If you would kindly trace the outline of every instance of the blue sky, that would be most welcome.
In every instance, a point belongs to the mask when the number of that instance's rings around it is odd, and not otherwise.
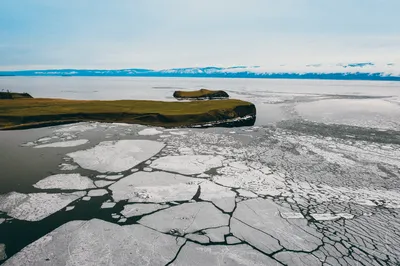
[[[45,0],[0,0],[0,69],[90,68],[162,68],[215,65],[220,66],[243,65],[297,65],[315,63],[366,62],[400,62],[400,0],[177,0],[71,0],[67,1]]]

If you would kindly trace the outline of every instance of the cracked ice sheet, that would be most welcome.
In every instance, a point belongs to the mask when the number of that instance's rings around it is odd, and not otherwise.
[[[91,197],[97,197],[102,196],[108,194],[108,191],[104,189],[98,189],[94,190],[90,190],[88,193],[88,196]]]
[[[158,130],[155,128],[147,128],[145,129],[144,129],[137,133],[140,135],[147,136],[149,136],[158,135],[163,133],[163,132]]]
[[[125,205],[123,210],[121,212],[122,215],[126,217],[141,216],[145,214],[151,213],[161,209],[164,209],[169,207],[168,205],[152,204],[132,204],[128,205]]]
[[[273,202],[265,199],[251,199],[238,203],[231,222],[231,233],[238,238],[243,240],[267,253],[272,253],[284,247],[291,250],[306,251],[311,251],[318,247],[322,242],[323,235],[317,232],[314,228],[308,227],[306,219],[295,219],[288,221],[280,216],[280,212],[286,212],[288,211]]]
[[[111,172],[121,172],[129,169],[147,160],[159,152],[166,144],[160,142],[147,140],[121,140],[117,141],[103,141],[93,148],[86,150],[79,151],[67,154],[70,157],[83,168],[97,171],[102,173]]]
[[[187,233],[192,233],[204,229],[225,226],[227,226],[230,218],[228,215],[222,213],[210,203],[206,202],[197,202],[195,203],[187,203],[161,210],[153,214],[148,215],[137,221],[141,224],[161,232],[168,233],[173,230],[178,232],[179,235],[183,235]]]
[[[335,214],[329,213],[325,213],[323,214],[310,214],[315,220],[320,221],[324,221],[337,220],[341,218],[346,219],[353,219],[354,217],[354,215],[346,213],[339,213]]]
[[[29,245],[5,262],[4,266],[21,265],[43,266],[48,265],[165,265],[174,258],[179,249],[183,243],[183,239],[163,234],[147,228],[141,225],[128,225],[122,226],[96,219],[88,221],[72,221],[63,225]]]
[[[40,193],[24,194],[16,192],[12,192],[5,195],[0,195],[0,211],[6,212],[10,216],[16,219],[30,221],[39,221],[62,209],[68,205],[72,202],[82,197],[87,193],[83,192],[65,193],[54,194],[44,193]]]
[[[216,183],[225,186],[234,188],[238,188],[242,189],[261,195],[268,195],[275,196],[287,191],[285,182],[284,178],[276,174],[264,174],[269,172],[262,169],[254,169],[248,168],[248,169],[241,167],[227,166],[216,170],[220,175],[213,176],[212,180]],[[252,194],[247,194],[250,196]]]
[[[184,155],[182,156],[170,156],[162,157],[153,161],[150,167],[166,171],[176,172],[182,174],[191,175],[196,174],[200,174],[214,168],[222,166],[222,160],[225,159],[221,156],[199,155]]]
[[[204,246],[190,242],[187,242],[182,249],[176,259],[171,265],[178,266],[207,266],[216,265],[243,266],[252,265],[256,266],[273,265],[282,265],[282,264],[274,260],[255,250],[249,246],[244,244],[231,246]]]
[[[53,175],[46,178],[40,181],[33,185],[35,188],[44,189],[51,189],[72,190],[84,190],[94,188],[96,188],[92,180],[87,177],[83,176],[79,174],[56,174],[58,175]]]
[[[72,147],[79,146],[85,144],[89,142],[89,140],[85,139],[81,139],[79,140],[75,140],[59,142],[52,143],[39,145],[34,147],[35,148],[55,148]]]
[[[130,202],[159,202],[178,201],[191,200],[198,190],[198,182],[202,182],[203,180],[192,178],[180,175],[163,172],[137,172],[120,180],[108,188],[112,191],[114,201],[128,200]]]
[[[206,180],[200,184],[201,191],[200,195],[200,199],[208,201],[212,201],[216,206],[220,208],[226,212],[232,212],[235,206],[235,199],[236,193],[227,188],[220,186],[212,182]]]

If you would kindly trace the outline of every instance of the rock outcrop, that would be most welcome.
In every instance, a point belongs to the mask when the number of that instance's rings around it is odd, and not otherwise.
[[[224,99],[229,98],[229,96],[225,91],[219,90],[213,91],[215,90],[200,89],[202,90],[192,91],[175,91],[173,95],[176,99],[181,100],[201,100],[220,99]]]
[[[0,91],[0,99],[12,99],[29,98],[33,98],[30,94],[26,93],[18,93],[6,91],[7,92],[2,91],[1,93]]]

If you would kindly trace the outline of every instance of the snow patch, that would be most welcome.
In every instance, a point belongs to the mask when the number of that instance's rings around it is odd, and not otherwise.
[[[163,132],[158,130],[154,128],[148,128],[144,129],[138,132],[139,135],[147,136],[158,135],[163,133]]]

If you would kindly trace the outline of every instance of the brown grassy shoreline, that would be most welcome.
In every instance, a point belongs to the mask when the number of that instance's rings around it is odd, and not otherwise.
[[[50,99],[40,98],[27,99],[0,100],[0,129],[23,129],[41,127],[68,123],[89,121],[126,123],[168,127],[186,127],[251,116],[255,119],[256,111],[255,106],[251,103],[239,100],[215,100],[209,101],[175,102],[149,101],[139,100],[120,100],[114,101]],[[255,121],[246,120],[243,125],[249,125]],[[240,120],[233,126],[240,126]]]

